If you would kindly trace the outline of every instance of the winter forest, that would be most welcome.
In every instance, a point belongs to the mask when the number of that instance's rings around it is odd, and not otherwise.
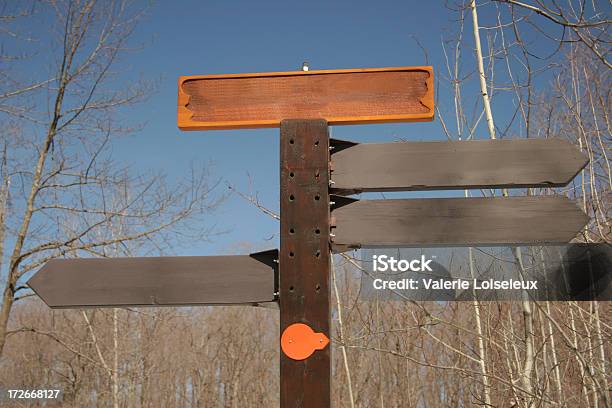
[[[230,185],[204,163],[171,182],[163,171],[138,173],[124,160],[115,160],[115,142],[148,128],[125,118],[132,108],[145,107],[161,81],[173,82],[185,71],[162,79],[144,77],[121,82],[119,72],[142,50],[132,43],[132,34],[149,23],[149,12],[160,4],[126,0],[68,0],[14,1],[0,1],[0,279],[2,285],[0,315],[0,387],[62,389],[62,407],[276,407],[279,402],[279,311],[272,305],[226,307],[49,309],[25,283],[48,259],[63,258],[173,255],[186,241],[215,241],[215,232],[210,228],[227,199],[234,197],[266,219],[278,220],[277,208],[254,192]],[[369,301],[360,298],[360,257],[356,251],[334,254],[332,266],[332,405],[339,408],[372,407],[612,407],[610,367],[612,326],[610,302],[584,301]],[[612,220],[611,117],[610,3],[606,0],[447,0],[434,6],[447,24],[398,41],[417,45],[421,53],[407,60],[435,66],[436,118],[440,140],[527,138],[563,138],[579,148],[591,161],[566,188],[460,191],[459,196],[562,195],[572,198],[591,220],[573,242],[610,243]],[[438,38],[440,54],[421,45],[424,35]],[[55,406],[51,403],[3,402],[4,406]],[[43,20],[49,29],[28,30]],[[33,69],[44,54],[46,69]]]

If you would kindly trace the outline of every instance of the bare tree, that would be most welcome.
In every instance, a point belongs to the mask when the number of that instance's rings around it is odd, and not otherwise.
[[[51,57],[56,64],[43,93],[28,96],[30,114],[17,122],[18,126],[11,134],[3,133],[4,156],[2,165],[3,197],[0,231],[5,231],[0,242],[0,248],[13,245],[4,268],[7,278],[0,311],[0,353],[5,344],[7,327],[12,306],[27,290],[23,283],[29,273],[54,257],[104,256],[105,248],[112,246],[140,246],[149,251],[165,250],[177,236],[171,233],[180,227],[183,235],[203,236],[206,231],[199,222],[185,223],[189,218],[215,208],[216,202],[211,197],[207,174],[195,171],[183,182],[169,189],[162,173],[139,175],[113,162],[108,148],[114,138],[135,130],[116,121],[116,114],[125,107],[143,100],[152,90],[151,85],[141,81],[125,85],[118,83],[112,67],[117,65],[119,55],[127,49],[127,41],[144,12],[138,4],[127,1],[66,0],[45,2],[41,5],[52,18],[56,37],[51,45]],[[121,233],[113,234],[113,225],[122,225]],[[46,103],[50,108],[48,112],[43,109]]]
[[[605,7],[594,1],[584,0],[573,1],[567,0],[564,4],[554,1],[537,0],[533,1],[503,0],[495,0],[495,1],[508,4],[514,14],[515,9],[520,15],[515,18],[530,21],[532,13],[559,29],[554,33],[549,33],[543,30],[541,22],[530,23],[532,27],[547,36],[552,37],[559,43],[559,50],[564,43],[580,42],[594,54],[608,69],[612,68],[608,55],[610,51],[610,34],[608,30],[612,21],[608,17]]]

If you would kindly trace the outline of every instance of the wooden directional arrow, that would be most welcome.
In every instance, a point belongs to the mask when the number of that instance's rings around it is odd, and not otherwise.
[[[572,201],[564,197],[532,197],[480,198],[408,199],[373,200],[354,201],[340,197],[331,199],[340,207],[332,210],[333,244],[341,247],[380,246],[476,246],[522,244],[568,243],[585,226],[589,219]]]
[[[516,139],[512,140],[492,140],[437,142],[408,142],[373,144],[354,144],[350,142],[332,141],[338,148],[333,150],[331,159],[333,187],[340,192],[352,193],[362,191],[400,191],[438,189],[537,187],[558,187],[567,185],[588,162],[588,158],[565,139]]]
[[[391,122],[429,121],[433,119],[434,109],[433,68],[427,66],[387,68],[307,71],[257,73],[244,74],[184,76],[178,79],[178,127],[183,130],[200,130],[246,128],[279,127],[281,120],[293,118],[312,119],[325,119],[331,125]]]
[[[28,281],[28,285],[52,308],[114,306],[166,306],[244,304],[275,301],[276,287],[276,268],[277,250],[248,255],[234,256],[149,257],[137,258],[114,258],[58,259],[50,261]]]

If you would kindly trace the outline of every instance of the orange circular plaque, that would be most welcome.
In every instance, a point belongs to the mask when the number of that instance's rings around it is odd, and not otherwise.
[[[325,348],[329,342],[329,338],[324,333],[315,333],[308,325],[301,323],[294,323],[286,328],[281,337],[281,348],[287,357],[296,360],[304,360],[313,354],[317,350],[321,350]]]

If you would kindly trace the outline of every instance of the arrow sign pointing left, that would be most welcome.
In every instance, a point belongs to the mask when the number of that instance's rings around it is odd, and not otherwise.
[[[131,258],[88,258],[51,260],[29,280],[28,284],[47,305],[54,308],[121,306],[172,306],[250,304],[275,301],[277,266],[277,250],[248,255],[227,256],[153,257]]]

